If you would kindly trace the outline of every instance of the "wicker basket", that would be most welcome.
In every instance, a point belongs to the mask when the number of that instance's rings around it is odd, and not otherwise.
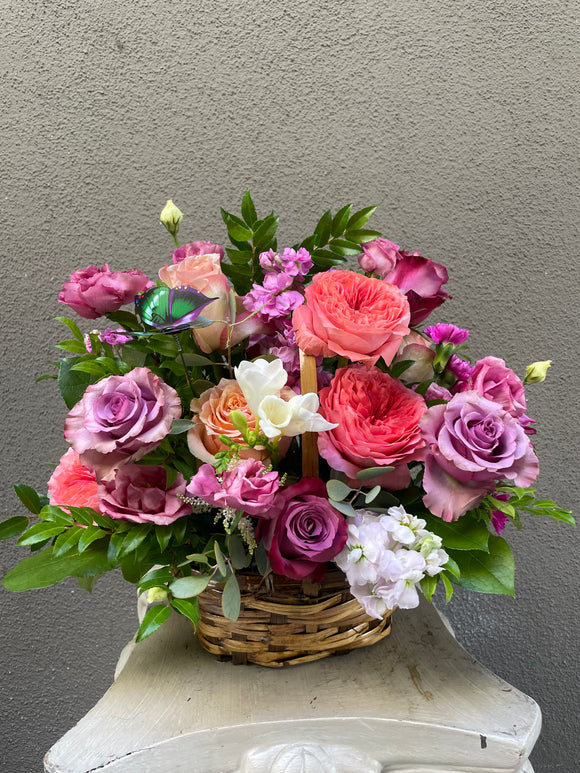
[[[205,650],[223,660],[228,660],[236,664],[251,663],[271,667],[295,665],[320,659],[331,655],[344,654],[356,648],[372,645],[389,634],[391,627],[391,611],[381,619],[371,618],[351,594],[344,573],[335,568],[328,570],[321,585],[274,575],[264,578],[259,574],[237,573],[241,594],[241,609],[237,622],[232,622],[222,614],[222,599],[223,583],[213,583],[198,597],[201,615],[197,627],[197,638]],[[315,432],[301,435],[302,473],[304,477],[317,477],[319,460]],[[300,352],[301,392],[317,392],[316,359]]]
[[[199,597],[201,616],[197,628],[198,639],[204,648],[219,659],[239,664],[251,663],[271,667],[295,665],[320,659],[331,655],[344,654],[356,648],[372,645],[389,634],[391,627],[391,613],[380,619],[369,617],[351,594],[343,573],[336,569],[327,572],[323,582],[319,585],[279,576],[269,577],[273,582],[268,583],[258,574],[237,574],[242,596],[240,616],[235,623],[223,616],[221,605],[222,584],[212,583]]]

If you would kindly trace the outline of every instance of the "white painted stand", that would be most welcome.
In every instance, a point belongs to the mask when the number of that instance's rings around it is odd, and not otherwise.
[[[114,684],[92,710],[46,753],[44,769],[50,773],[86,773],[103,770],[115,773],[436,773],[533,773],[528,757],[540,731],[541,717],[537,703],[482,667],[457,643],[447,625],[434,608],[424,602],[417,610],[395,613],[392,634],[377,645],[348,654],[290,668],[275,669],[219,663],[199,647],[187,622],[175,614],[156,634],[138,645],[128,644],[121,656]]]

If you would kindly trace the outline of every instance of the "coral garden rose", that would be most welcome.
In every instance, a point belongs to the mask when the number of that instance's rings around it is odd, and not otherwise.
[[[101,481],[98,486],[99,498],[102,512],[111,518],[143,524],[148,523],[159,525],[167,525],[173,523],[176,519],[191,513],[191,506],[183,501],[186,490],[186,481],[179,472],[174,482],[167,488],[167,470],[162,466],[156,466],[129,464],[118,469],[114,479]]]
[[[318,435],[319,453],[333,469],[343,472],[353,480],[359,471],[375,466],[395,466],[395,470],[387,473],[377,481],[391,490],[403,488],[410,483],[408,462],[422,459],[425,442],[418,423],[427,409],[423,398],[397,380],[375,367],[356,365],[337,370],[329,386],[320,392],[321,413],[328,421],[337,423],[338,427]]]
[[[80,401],[69,412],[64,424],[64,437],[80,456],[81,463],[95,472],[98,478],[111,477],[115,468],[140,458],[158,445],[169,432],[173,421],[181,415],[181,404],[177,392],[160,378],[145,367],[138,367],[123,376],[112,375],[88,387]]]
[[[238,464],[234,469],[224,472],[219,480],[213,467],[208,464],[202,465],[187,487],[187,492],[190,497],[198,497],[215,507],[220,508],[230,507],[236,510],[241,509],[246,515],[254,516],[271,517],[271,510],[274,499],[279,487],[279,472],[267,469],[260,460],[246,459]]]
[[[324,575],[326,562],[330,561],[342,551],[347,539],[347,527],[345,518],[329,503],[324,483],[318,478],[304,478],[295,484],[280,490],[274,502],[272,519],[260,521],[259,534],[263,539],[273,572],[298,580],[310,577],[314,582],[321,581]]]
[[[352,271],[339,270],[316,274],[312,282],[305,290],[306,303],[298,307],[293,314],[293,325],[299,347],[307,354],[329,356],[338,355],[373,366],[381,356],[387,364],[391,363],[404,336],[409,333],[409,305],[405,297],[397,287],[375,278],[370,278]]]
[[[397,286],[406,295],[410,309],[410,325],[414,327],[422,323],[434,309],[441,305],[450,296],[441,288],[448,280],[447,269],[442,265],[422,256],[417,252],[412,253],[401,250],[399,254],[400,258],[395,267],[384,276],[384,281]]]
[[[134,301],[134,296],[154,286],[153,282],[140,270],[134,270],[119,272],[112,272],[106,263],[100,268],[92,264],[85,269],[79,270],[70,275],[70,281],[63,284],[58,300],[69,306],[81,316],[88,319],[95,319],[106,314],[117,311],[124,305]]]
[[[183,245],[182,245],[173,251],[172,256],[173,263],[176,264],[181,262],[186,258],[194,256],[213,254],[217,254],[221,260],[224,256],[224,250],[222,246],[208,242],[200,240]]]
[[[505,365],[504,360],[493,356],[489,356],[477,361],[468,380],[464,386],[464,390],[474,390],[483,397],[499,404],[511,415],[518,418],[524,414],[526,409],[525,389],[523,383],[513,371]]]
[[[432,406],[421,420],[421,428],[427,447],[423,485],[426,493],[422,501],[433,514],[447,521],[455,520],[477,505],[485,495],[493,490],[499,480],[507,479],[517,486],[527,487],[533,483],[539,472],[538,460],[528,438],[519,422],[500,405],[481,396],[475,390],[457,393],[447,404]]]
[[[99,511],[99,502],[97,492],[97,483],[95,475],[82,464],[77,453],[73,448],[69,448],[61,458],[59,463],[48,482],[48,489],[49,501],[51,505],[62,506],[66,505],[74,507],[88,507]]]
[[[216,322],[203,328],[195,328],[193,332],[197,342],[203,352],[208,353],[227,347],[227,336],[228,330],[226,322],[229,318],[229,299],[230,287],[227,277],[222,273],[220,254],[189,255],[178,263],[164,266],[159,271],[159,278],[170,288],[182,286],[192,287],[205,295],[217,299],[203,308],[203,316]],[[236,298],[236,324],[233,328],[230,343],[234,346],[252,334],[263,332],[264,328],[263,323],[254,316],[248,319],[250,313],[244,310],[242,299]]]

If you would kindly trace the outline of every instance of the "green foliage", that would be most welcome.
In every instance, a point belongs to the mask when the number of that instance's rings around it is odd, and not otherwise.
[[[0,540],[8,539],[21,534],[28,525],[28,518],[25,516],[14,516],[0,523]]]
[[[63,555],[54,556],[53,547],[49,546],[44,550],[33,554],[19,563],[4,576],[3,583],[5,588],[14,592],[21,592],[27,590],[47,587],[57,583],[68,577],[88,577],[98,575],[116,567],[108,559],[106,550],[92,546],[81,554],[74,548]]]
[[[157,605],[150,608],[146,613],[140,625],[136,635],[136,642],[140,642],[155,632],[169,617],[171,613],[170,607],[162,605]]]
[[[190,620],[196,628],[200,617],[200,613],[199,602],[197,598],[189,599],[172,598],[170,602],[172,608],[174,608],[177,612]]]
[[[479,520],[469,512],[454,522],[446,522],[441,519],[426,513],[421,513],[421,517],[427,521],[427,529],[441,537],[443,541],[443,545],[446,550],[470,551],[474,550],[487,552],[490,535],[489,529],[485,522]]]
[[[224,588],[222,595],[222,609],[224,616],[234,622],[238,619],[241,607],[241,598],[239,586],[236,576],[233,573],[226,582]]]
[[[29,486],[22,484],[17,484],[13,487],[15,492],[22,503],[28,510],[34,514],[39,514],[42,509],[43,505],[47,503],[46,497],[42,497],[33,489]]]
[[[452,578],[455,583],[469,590],[485,593],[501,594],[514,596],[514,561],[511,549],[506,541],[500,537],[489,535],[488,552],[482,551],[470,551],[464,550],[448,551],[459,567],[461,573],[459,578]]]

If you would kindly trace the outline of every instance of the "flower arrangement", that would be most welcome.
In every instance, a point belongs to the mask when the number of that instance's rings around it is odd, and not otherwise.
[[[153,602],[139,627],[137,641],[153,633],[174,611],[198,624],[201,594],[219,580],[223,615],[234,622],[241,611],[240,574],[249,572],[317,584],[332,563],[343,572],[351,592],[369,617],[380,619],[393,609],[417,607],[420,591],[430,600],[440,582],[449,601],[455,585],[486,593],[514,594],[514,559],[504,535],[508,523],[520,529],[523,515],[545,515],[573,525],[570,512],[534,494],[539,464],[532,440],[536,430],[526,412],[526,385],[544,381],[549,361],[530,364],[522,381],[501,359],[490,355],[472,363],[467,354],[468,331],[450,324],[423,325],[430,313],[451,297],[443,289],[449,277],[443,265],[402,249],[366,225],[375,207],[352,211],[352,204],[323,214],[309,238],[279,251],[275,237],[279,219],[273,213],[259,219],[249,191],[242,198],[241,217],[221,210],[231,247],[199,241],[179,245],[182,212],[169,200],[160,217],[175,243],[171,262],[160,269],[157,285],[139,270],[112,271],[107,264],[78,270],[64,284],[58,300],[86,320],[103,319],[99,328],[84,334],[73,319],[58,317],[73,336],[56,345],[70,354],[59,361],[57,373],[40,377],[55,379],[69,411],[63,433],[69,447],[49,479],[47,497],[20,483],[14,490],[31,514],[12,517],[0,524],[0,538],[13,537],[33,551],[4,576],[4,587],[16,591],[49,586],[71,576],[88,590],[103,573],[117,568]],[[359,265],[341,266],[350,255]],[[135,313],[123,308],[135,302]]]

